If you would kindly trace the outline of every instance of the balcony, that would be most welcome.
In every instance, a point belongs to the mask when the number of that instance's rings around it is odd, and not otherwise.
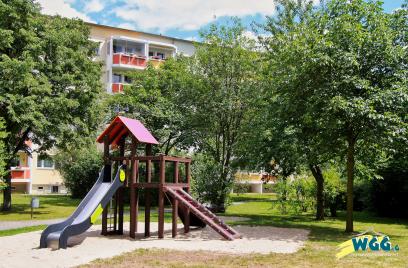
[[[149,57],[149,61],[152,66],[156,68],[158,68],[160,65],[164,63],[165,59],[161,59],[156,57]]]
[[[123,92],[124,89],[130,87],[130,84],[126,83],[112,83],[112,93],[118,93]]]
[[[17,166],[19,167],[12,167],[11,170],[11,176],[12,182],[28,182],[30,179],[30,168],[28,167],[23,167]]]
[[[121,53],[114,53],[113,56],[113,67],[117,67],[127,69],[132,69],[134,68],[139,69],[143,69],[146,67],[147,61],[146,57],[142,56],[129,54]]]

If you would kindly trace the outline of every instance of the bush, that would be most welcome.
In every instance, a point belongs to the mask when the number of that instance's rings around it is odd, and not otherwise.
[[[324,198],[324,207],[329,210],[332,217],[337,217],[337,210],[345,208],[345,199],[346,195],[345,186],[345,182],[341,180],[341,176],[339,171],[335,167],[331,167],[323,172],[324,180],[324,192],[323,190]]]
[[[355,206],[356,210],[360,210],[367,209],[382,217],[387,217],[408,218],[408,211],[405,206],[408,202],[408,160],[406,155],[400,155],[389,162],[387,167],[381,169],[378,173],[383,178],[379,179],[377,178],[361,180],[357,182],[354,192],[356,205]]]
[[[233,192],[237,194],[237,195],[245,193],[247,193],[251,192],[251,185],[248,183],[234,183],[233,188]]]
[[[96,146],[91,145],[87,147],[67,152],[61,152],[55,157],[56,167],[62,175],[66,186],[69,190],[73,198],[83,198],[90,190],[98,178],[100,170],[103,166],[102,154],[98,152]]]
[[[295,213],[306,212],[314,207],[315,199],[315,184],[314,179],[306,176],[297,176],[290,179],[286,178],[280,178],[274,187],[275,190],[278,195],[278,205],[281,213],[284,214],[288,213],[290,211]]]
[[[223,181],[221,178],[220,166],[210,158],[204,155],[196,155],[195,160],[192,165],[192,188],[193,194],[200,202],[209,204],[212,210],[218,212],[224,212],[227,205],[229,193],[230,193],[233,186],[233,171],[228,172],[227,178]]]
[[[276,192],[275,187],[276,189],[276,184],[274,184],[264,183],[263,186],[263,193],[274,193]]]

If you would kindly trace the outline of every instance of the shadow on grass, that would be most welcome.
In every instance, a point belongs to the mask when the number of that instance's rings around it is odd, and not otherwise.
[[[271,194],[266,197],[268,198],[262,197],[262,198],[258,196],[254,195],[255,196],[241,195],[235,195],[230,197],[232,203],[233,202],[265,202],[274,201],[276,198],[276,196]]]
[[[336,242],[340,243],[344,241],[350,235],[346,233],[340,228],[326,225],[323,225],[327,222],[316,222],[312,216],[284,216],[280,215],[272,216],[262,216],[243,214],[229,214],[225,216],[229,216],[244,217],[249,219],[247,220],[236,222],[232,222],[233,224],[242,225],[261,225],[278,227],[287,228],[295,228],[306,229],[311,231],[309,235],[309,240],[313,241]],[[323,226],[317,225],[322,224]]]
[[[323,221],[315,221],[313,214],[293,215],[254,215],[242,213],[227,213],[222,215],[247,218],[247,220],[232,222],[231,223],[235,225],[261,225],[288,228],[298,228],[310,230],[309,239],[311,241],[340,243],[350,238],[352,234],[345,232],[345,212],[340,212],[337,218],[328,217]],[[356,225],[361,224],[370,226],[370,224],[375,225],[379,224],[384,225],[382,230],[375,230],[380,232],[383,231],[395,238],[399,237],[404,238],[407,236],[399,233],[395,233],[396,229],[389,228],[389,224],[395,224],[407,227],[407,221],[378,217],[374,217],[368,213],[362,213],[356,212],[354,217]],[[355,230],[359,232],[364,230]]]
[[[40,205],[59,206],[67,207],[78,206],[81,201],[81,199],[74,199],[68,196],[54,195],[51,195],[47,196],[38,196],[40,200]]]

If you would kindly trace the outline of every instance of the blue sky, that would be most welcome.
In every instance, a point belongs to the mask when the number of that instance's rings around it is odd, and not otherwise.
[[[86,21],[135,30],[143,31],[191,40],[198,40],[199,30],[206,27],[213,22],[223,22],[230,16],[235,16],[240,17],[246,26],[250,26],[253,21],[260,23],[264,21],[266,15],[272,15],[274,11],[273,0],[161,0],[52,0],[38,0],[43,9],[42,13],[53,15],[57,14],[67,17],[78,17]],[[383,5],[385,10],[389,12],[401,6],[404,0],[385,0]]]

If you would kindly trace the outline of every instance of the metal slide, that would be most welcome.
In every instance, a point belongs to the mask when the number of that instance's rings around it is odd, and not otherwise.
[[[102,169],[98,179],[92,188],[76,209],[71,216],[61,223],[50,225],[42,232],[40,243],[40,248],[52,247],[53,248],[66,248],[68,239],[69,237],[83,233],[94,224],[101,214],[104,208],[116,192],[118,188],[122,186],[125,179],[125,175],[124,166],[121,166],[112,182],[104,182],[104,169]]]
[[[175,198],[185,207],[190,209],[190,212],[194,214],[201,220],[226,239],[231,240],[242,237],[238,232],[226,224],[214,214],[188,194],[188,193],[181,188],[173,188],[164,186],[166,193]]]

